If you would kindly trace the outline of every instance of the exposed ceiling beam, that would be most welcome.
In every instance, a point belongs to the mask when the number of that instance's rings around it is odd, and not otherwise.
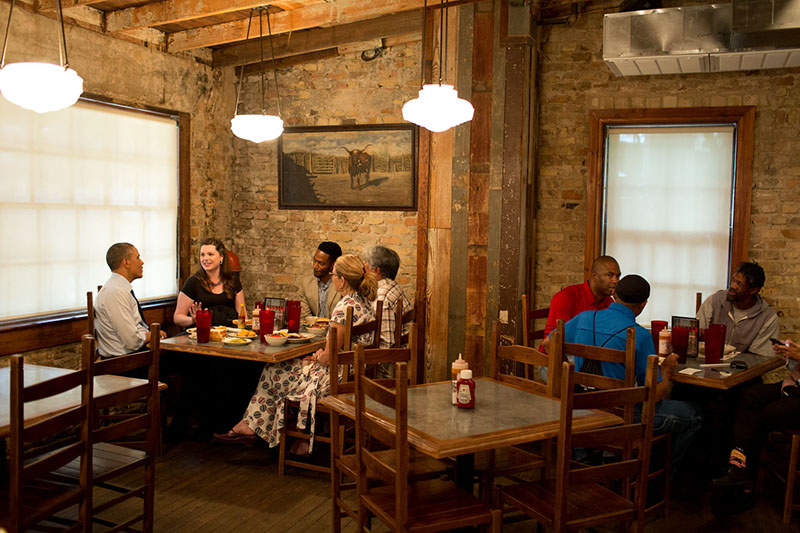
[[[219,15],[239,11],[247,10],[265,5],[265,1],[243,0],[173,0],[158,2],[141,6],[109,12],[107,16],[107,31],[112,32],[127,31],[140,28],[172,24],[194,19]],[[282,10],[300,8],[325,2],[325,0],[274,0],[268,5]]]
[[[304,54],[296,55],[275,60],[275,68],[282,69],[295,65],[310,62],[314,62],[318,61],[339,55],[337,48],[331,48]],[[244,67],[244,76],[261,73],[261,68],[260,64],[251,64]],[[271,60],[264,61],[264,72],[271,77],[271,72],[273,68],[273,64]],[[241,72],[238,68],[235,71],[237,75]],[[270,83],[272,83],[271,78],[268,78]]]
[[[419,35],[421,31],[422,16],[421,9],[343,25],[317,29],[305,30],[294,33],[289,37],[282,35],[272,37],[276,58],[280,58],[343,46],[349,44],[412,33]],[[260,52],[259,39],[245,43],[216,50],[212,54],[214,67],[225,67],[236,65],[255,63],[260,62]],[[264,38],[264,51],[267,58],[270,53],[269,38]]]
[[[275,13],[272,17],[272,33],[277,34],[301,30],[321,26],[330,26],[350,23],[369,19],[393,13],[397,13],[421,8],[425,0],[339,0],[334,3],[317,4],[292,10]],[[249,21],[244,20],[173,33],[168,38],[168,50],[175,52],[245,40]]]

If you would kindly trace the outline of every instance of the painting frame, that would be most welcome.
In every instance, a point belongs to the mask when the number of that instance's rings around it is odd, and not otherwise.
[[[287,127],[278,142],[278,209],[293,209],[399,211],[417,211],[418,164],[417,158],[418,142],[418,127],[412,124],[392,123],[386,124]]]

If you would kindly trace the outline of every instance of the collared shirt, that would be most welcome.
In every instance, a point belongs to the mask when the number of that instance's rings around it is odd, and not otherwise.
[[[587,280],[582,284],[578,284],[569,286],[563,289],[554,295],[550,303],[550,309],[545,329],[545,335],[549,335],[550,332],[556,328],[558,318],[562,319],[566,322],[582,312],[589,310],[600,310],[608,308],[613,303],[613,298],[609,295],[599,302],[597,302]]]
[[[379,280],[376,300],[373,303],[373,309],[376,308],[378,300],[383,300],[383,306],[381,324],[381,335],[380,348],[390,348],[394,345],[395,339],[395,310],[398,302],[402,301],[404,312],[411,308],[411,303],[404,293],[402,289],[396,281],[386,278]],[[409,328],[407,323],[403,329],[403,334],[407,333]]]
[[[124,277],[116,273],[112,273],[111,277],[107,280],[98,294],[94,305],[95,317],[95,332],[97,339],[97,348],[100,355],[105,357],[123,355],[137,351],[146,343],[150,329],[142,319],[138,309],[137,302],[132,293],[131,283]]]
[[[318,316],[321,317],[328,318],[327,303],[327,299],[329,290],[331,286],[332,276],[330,276],[327,282],[323,282],[321,279],[317,278],[318,288]]]
[[[655,353],[652,335],[644,328],[636,324],[634,313],[631,309],[614,301],[608,309],[597,311],[586,311],[580,314],[565,324],[565,342],[605,347],[624,351],[626,347],[626,333],[627,327],[634,327],[636,355],[635,360],[635,374],[637,384],[643,385],[645,381],[647,362],[647,357]],[[603,375],[612,378],[625,379],[625,369],[623,363],[601,362]],[[583,362],[583,358],[575,357],[575,367],[579,371]]]

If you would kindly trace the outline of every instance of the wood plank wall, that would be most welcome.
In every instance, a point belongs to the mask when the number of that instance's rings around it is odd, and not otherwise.
[[[424,301],[424,380],[429,381],[448,379],[450,363],[462,353],[476,375],[482,375],[488,367],[488,330],[500,309],[509,310],[510,323],[504,333],[515,335],[519,296],[527,289],[527,215],[530,108],[531,43],[516,42],[509,45],[501,43],[500,15],[509,16],[498,0],[477,3],[449,9],[446,81],[455,85],[460,97],[470,100],[476,110],[473,121],[446,132],[420,135],[420,187],[427,185],[427,196],[421,191],[419,196],[417,302]],[[432,10],[428,26],[427,60],[431,61],[434,81],[438,81],[439,27],[438,11]]]

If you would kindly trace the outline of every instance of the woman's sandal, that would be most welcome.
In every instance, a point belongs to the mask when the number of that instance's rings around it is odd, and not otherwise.
[[[235,432],[232,430],[226,433],[213,433],[212,443],[213,442],[228,444],[242,444],[248,447],[253,447],[257,438],[255,434],[249,435]]]

